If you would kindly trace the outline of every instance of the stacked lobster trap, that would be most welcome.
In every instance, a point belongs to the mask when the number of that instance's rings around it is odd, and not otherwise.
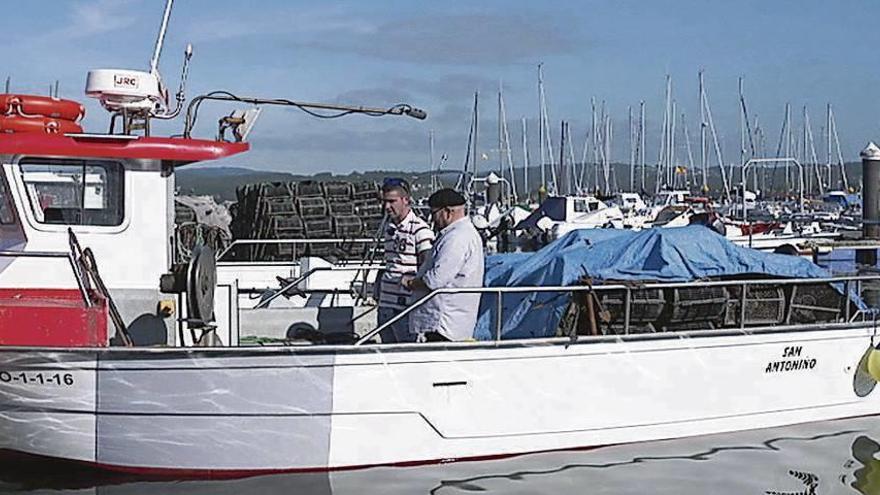
[[[844,322],[858,309],[844,294],[849,290],[824,282],[789,284],[772,282],[752,283],[735,280],[717,280],[684,284],[619,283],[627,288],[606,288],[601,285],[593,286],[595,290],[573,292],[571,301],[557,331],[557,335],[616,335],[661,332],[769,327],[795,324]],[[588,280],[582,285],[590,285]]]
[[[243,244],[234,248],[231,257],[240,260],[267,261],[291,261],[305,255],[351,259],[362,258],[371,245],[366,240],[375,237],[384,217],[379,187],[375,182],[317,181],[252,183],[239,187],[236,192],[238,202],[232,210],[232,239],[243,240],[300,240],[304,242]]]

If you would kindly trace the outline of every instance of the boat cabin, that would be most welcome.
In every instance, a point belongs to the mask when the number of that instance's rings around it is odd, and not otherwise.
[[[654,197],[653,206],[658,207],[662,207],[685,203],[687,198],[690,196],[690,192],[685,190],[664,190],[666,191],[661,191]]]
[[[112,294],[122,320],[132,323],[145,315],[156,316],[158,303],[169,298],[159,292],[159,278],[169,271],[173,262],[174,214],[174,170],[187,164],[230,156],[248,149],[248,144],[186,139],[85,134],[53,135],[43,133],[0,133],[0,252],[0,289],[15,289],[26,295],[48,290],[67,290],[77,294],[77,275],[66,257],[46,257],[43,253],[70,253],[71,232],[82,246],[87,246],[93,254],[104,283]],[[169,341],[174,342],[172,319],[166,323]]]

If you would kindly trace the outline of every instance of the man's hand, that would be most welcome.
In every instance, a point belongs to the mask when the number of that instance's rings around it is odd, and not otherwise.
[[[408,275],[406,274],[401,276],[400,283],[401,286],[409,290],[412,290],[414,281],[417,278],[413,275]]]

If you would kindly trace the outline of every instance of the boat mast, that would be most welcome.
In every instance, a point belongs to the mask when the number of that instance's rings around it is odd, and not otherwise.
[[[675,189],[675,177],[676,173],[675,158],[675,134],[677,120],[676,117],[676,109],[677,105],[675,100],[671,100],[670,113],[671,120],[670,121],[669,140],[669,144],[667,148],[669,156],[667,163],[667,169],[669,176],[668,184],[670,184],[672,189]]]
[[[439,180],[436,168],[435,156],[434,137],[434,130],[430,128],[429,133],[429,169],[431,173],[430,185],[432,192],[438,190],[439,188],[438,182]]]
[[[605,113],[605,134],[604,138],[605,148],[604,158],[605,162],[605,181],[606,183],[605,194],[609,196],[616,187],[616,174],[613,174],[611,168],[611,156],[613,133],[613,128],[611,119],[609,114]],[[613,189],[610,181],[613,177],[614,183]]]
[[[646,163],[645,140],[645,103],[642,99],[640,103],[639,138],[639,157],[641,172],[641,190],[642,194],[645,190],[646,184]]]
[[[560,183],[558,184],[559,190],[558,192],[563,195],[568,195],[571,193],[568,179],[569,177],[565,161],[565,152],[567,128],[567,124],[563,119],[561,123],[559,155],[559,165]]]
[[[576,167],[577,165],[575,160],[573,140],[571,135],[570,126],[568,123],[566,127],[568,150],[568,156],[570,167],[570,180],[573,185],[572,188],[572,193],[580,193],[582,186]]]
[[[832,188],[833,181],[832,174],[832,155],[831,132],[831,105],[830,102],[826,104],[825,138],[826,144],[826,157],[827,181],[828,187]]]
[[[785,131],[785,158],[792,158],[791,154],[792,152],[791,148],[794,143],[794,131],[791,126],[791,102],[785,102],[785,123],[784,127]],[[788,194],[794,186],[794,178],[788,173],[791,171],[791,167],[787,166],[785,168],[785,193]],[[801,173],[795,169],[795,173],[799,174]]]
[[[600,142],[600,132],[595,97],[591,97],[591,138],[593,159],[592,168],[594,175],[594,192],[598,193],[600,189],[599,186],[599,173],[600,161],[599,159],[601,151],[599,148]]]
[[[579,193],[583,193],[583,189],[589,188],[589,178],[587,174],[588,166],[588,153],[590,146],[590,142],[592,133],[592,129],[588,128],[585,132],[582,153],[579,184],[580,182],[582,189]]]
[[[463,169],[455,188],[460,191],[466,192],[470,183],[470,179],[476,174],[476,162],[477,158],[476,151],[477,113],[478,92],[474,93],[474,106],[472,112],[472,119],[470,125]],[[472,166],[474,170],[474,174],[470,174]],[[473,165],[470,164],[473,160]]]
[[[824,186],[821,173],[819,167],[818,157],[816,151],[807,109],[806,104],[804,107],[804,116],[805,142],[809,146],[805,146],[805,162],[808,158],[812,161],[813,171],[817,181],[817,189],[820,196],[824,194]],[[806,154],[809,150],[809,155]]]
[[[748,160],[757,156],[750,119],[748,113],[746,101],[744,93],[744,77],[739,77],[739,94],[741,110],[741,167],[740,172],[743,185],[747,182],[747,177],[742,177],[745,165]],[[757,169],[753,168],[753,188],[757,190]]]
[[[523,184],[526,204],[530,201],[529,169],[530,164],[527,140],[527,120],[524,116],[521,118],[522,134],[522,139],[523,161],[524,165],[523,170]]]
[[[666,149],[667,145],[667,137],[669,117],[668,90],[667,91],[667,99],[664,104],[664,113],[661,134],[661,143],[659,149],[658,163],[655,176],[655,195],[659,194],[660,190],[664,188],[664,183],[666,179],[666,174],[664,166],[667,153]],[[667,89],[668,87],[668,76],[667,77]]]
[[[708,175],[707,162],[708,154],[706,134],[707,125],[705,107],[703,104],[703,96],[704,92],[703,85],[703,69],[699,69],[698,74],[699,102],[700,112],[700,159],[702,180],[701,189],[704,193],[709,192],[708,181]]]
[[[164,12],[152,58],[150,64],[150,72],[155,75],[158,75],[158,65],[170,16],[173,4],[173,0],[167,0]]]
[[[629,169],[629,192],[633,192],[635,185],[636,140],[636,136],[635,125],[633,117],[633,110],[631,104],[628,108],[629,141],[630,152]]]
[[[546,188],[545,155],[546,154],[543,138],[544,134],[543,105],[543,78],[542,63],[538,63],[538,83],[539,123],[540,175],[540,184],[539,188]]]
[[[849,192],[849,188],[847,176],[845,168],[845,163],[843,158],[837,130],[836,121],[832,109],[829,104],[830,125],[835,143],[838,160],[838,164],[840,168],[841,180],[844,190]]]
[[[472,177],[477,179],[478,173],[478,133],[479,113],[478,108],[479,92],[475,91],[474,97],[473,118],[473,149],[472,147],[473,172]]]
[[[691,178],[692,182],[696,182],[696,173],[694,169],[694,156],[693,156],[689,133],[684,112],[682,112],[681,117],[682,126],[685,140],[686,150],[688,161],[688,169],[685,173],[685,180],[687,179],[687,175],[688,171],[691,173]]]
[[[506,111],[503,98],[501,84],[499,81],[499,90],[498,97],[499,113],[498,117],[499,121],[499,174],[502,178],[505,176],[504,167],[504,159],[506,158],[509,171],[510,183],[510,192],[515,203],[517,200],[517,192],[515,171],[512,156],[510,141],[509,131],[506,120]]]
[[[745,177],[742,176],[743,174],[746,161],[746,135],[747,117],[745,114],[745,107],[743,91],[743,77],[738,77],[738,92],[740,104],[740,170],[740,181],[742,184],[746,184]],[[730,176],[735,182],[733,166],[731,163]],[[739,193],[745,196],[745,192],[744,190]]]
[[[729,203],[731,199],[729,181],[726,172],[721,149],[711,112],[711,108],[709,104],[707,91],[704,84],[702,86],[703,91],[701,95],[701,106],[705,111],[706,121],[711,135],[717,162],[720,170],[724,195]]]
[[[543,76],[543,62],[538,65],[539,80],[538,84],[539,90],[540,131],[541,149],[541,168],[542,184],[550,194],[556,194],[557,190],[557,180],[555,168],[552,161],[553,153],[549,123],[549,118],[547,110],[546,99]],[[549,187],[546,182],[546,172],[545,170],[548,165],[550,169],[550,182]],[[550,163],[545,164],[546,159],[550,159]]]
[[[766,158],[765,143],[766,145],[763,129],[760,125],[758,115],[755,115],[754,121],[752,126],[754,138],[757,142],[755,146],[755,158]],[[766,189],[766,167],[762,164],[760,164],[760,168],[757,169],[754,178],[754,187],[756,191],[761,191],[762,197]]]

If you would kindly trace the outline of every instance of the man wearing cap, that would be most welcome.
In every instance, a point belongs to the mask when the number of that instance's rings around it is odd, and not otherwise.
[[[441,189],[434,193],[428,200],[435,229],[439,232],[427,263],[423,265],[415,276],[404,276],[401,282],[403,286],[413,290],[416,299],[434,290],[444,288],[464,288],[483,287],[484,257],[483,245],[479,234],[472,224],[465,210],[465,197],[451,189]],[[422,336],[425,341],[462,341],[472,338],[480,303],[480,293],[444,293],[435,296],[413,310],[410,320],[411,331]]]
[[[434,234],[426,222],[417,216],[412,209],[408,182],[401,179],[388,178],[383,182],[382,191],[383,207],[388,220],[384,228],[384,261],[385,267],[379,280],[379,296],[378,323],[381,325],[390,320],[406,308],[410,302],[412,294],[409,288],[401,286],[401,276],[414,274],[429,256]],[[414,342],[417,336],[409,331],[409,316],[404,316],[380,333],[381,343]]]

